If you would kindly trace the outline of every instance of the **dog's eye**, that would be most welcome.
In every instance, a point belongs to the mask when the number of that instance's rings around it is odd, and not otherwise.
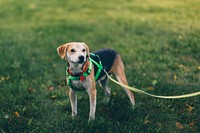
[[[72,52],[75,52],[75,50],[73,49],[69,50]]]
[[[87,49],[83,49],[82,52],[85,52],[86,50]]]

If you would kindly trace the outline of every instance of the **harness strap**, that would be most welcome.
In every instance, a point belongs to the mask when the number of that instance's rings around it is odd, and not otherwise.
[[[91,72],[92,68],[92,66],[93,62],[95,66],[96,65],[98,68],[98,69],[95,76],[95,81],[97,81],[97,79],[98,79],[103,68],[101,61],[98,55],[96,55],[92,53],[89,53],[94,56],[95,56],[99,59],[99,63],[98,63],[94,60],[91,58],[89,58],[90,63],[89,65],[89,69],[88,67],[87,71],[83,72],[80,76],[74,76],[70,75],[68,71],[67,72],[68,68],[66,69],[67,83],[68,87],[73,89],[74,90],[79,91],[82,89],[78,89],[74,87],[72,87],[72,80],[82,80],[81,78],[87,77]]]
[[[88,70],[83,73],[82,74],[82,75],[78,76],[73,76],[68,73],[67,69],[66,69],[67,83],[68,87],[71,88],[73,88],[75,91],[74,87],[72,87],[72,85],[71,81],[74,80],[81,80],[81,78],[83,76],[83,77],[87,77],[91,72],[92,66],[92,62],[89,58],[90,63],[89,64],[89,68],[87,69]]]
[[[93,55],[97,57],[98,57],[99,61],[99,64],[91,58],[90,59],[98,68],[98,69],[95,76],[95,80],[96,82],[103,68],[103,66],[99,57],[99,56],[92,53],[90,54]]]

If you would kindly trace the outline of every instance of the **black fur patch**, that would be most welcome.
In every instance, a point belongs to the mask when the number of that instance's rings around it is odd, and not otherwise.
[[[103,49],[93,52],[95,54],[99,56],[100,57],[98,58],[97,56],[90,55],[90,59],[91,58],[97,62],[98,64],[99,62],[99,58],[100,58],[101,61],[104,68],[107,72],[110,71],[111,68],[113,64],[115,59],[118,54],[117,52],[111,49]],[[98,77],[97,82],[101,77],[105,75],[105,72],[103,71],[101,71],[99,78]],[[95,75],[96,73],[98,69],[98,68],[94,63],[94,67]]]

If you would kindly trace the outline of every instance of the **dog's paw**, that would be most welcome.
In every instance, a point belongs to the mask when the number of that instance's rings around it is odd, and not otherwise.
[[[135,101],[133,97],[130,101],[131,103],[131,105],[134,109],[135,107]]]
[[[108,105],[110,103],[110,99],[112,98],[108,97],[104,97],[103,102],[104,104]]]
[[[134,101],[132,104],[131,102],[131,107],[134,111],[136,107],[135,102]]]
[[[94,119],[95,121],[95,116],[89,116],[89,118],[88,123],[93,121]]]
[[[72,118],[73,118],[77,116],[77,112],[72,112]]]

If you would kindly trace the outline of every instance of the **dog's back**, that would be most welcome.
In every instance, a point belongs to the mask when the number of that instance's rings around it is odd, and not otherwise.
[[[108,73],[113,65],[115,59],[118,54],[117,52],[111,49],[102,49],[94,52],[92,52],[96,55],[99,55],[97,56],[93,56],[91,53],[90,58],[91,58],[97,62],[101,61],[104,68]],[[105,74],[103,70],[100,74],[99,78],[97,80],[101,79],[103,75],[104,76]],[[95,65],[94,64],[95,75],[96,73],[98,69],[99,68]]]

